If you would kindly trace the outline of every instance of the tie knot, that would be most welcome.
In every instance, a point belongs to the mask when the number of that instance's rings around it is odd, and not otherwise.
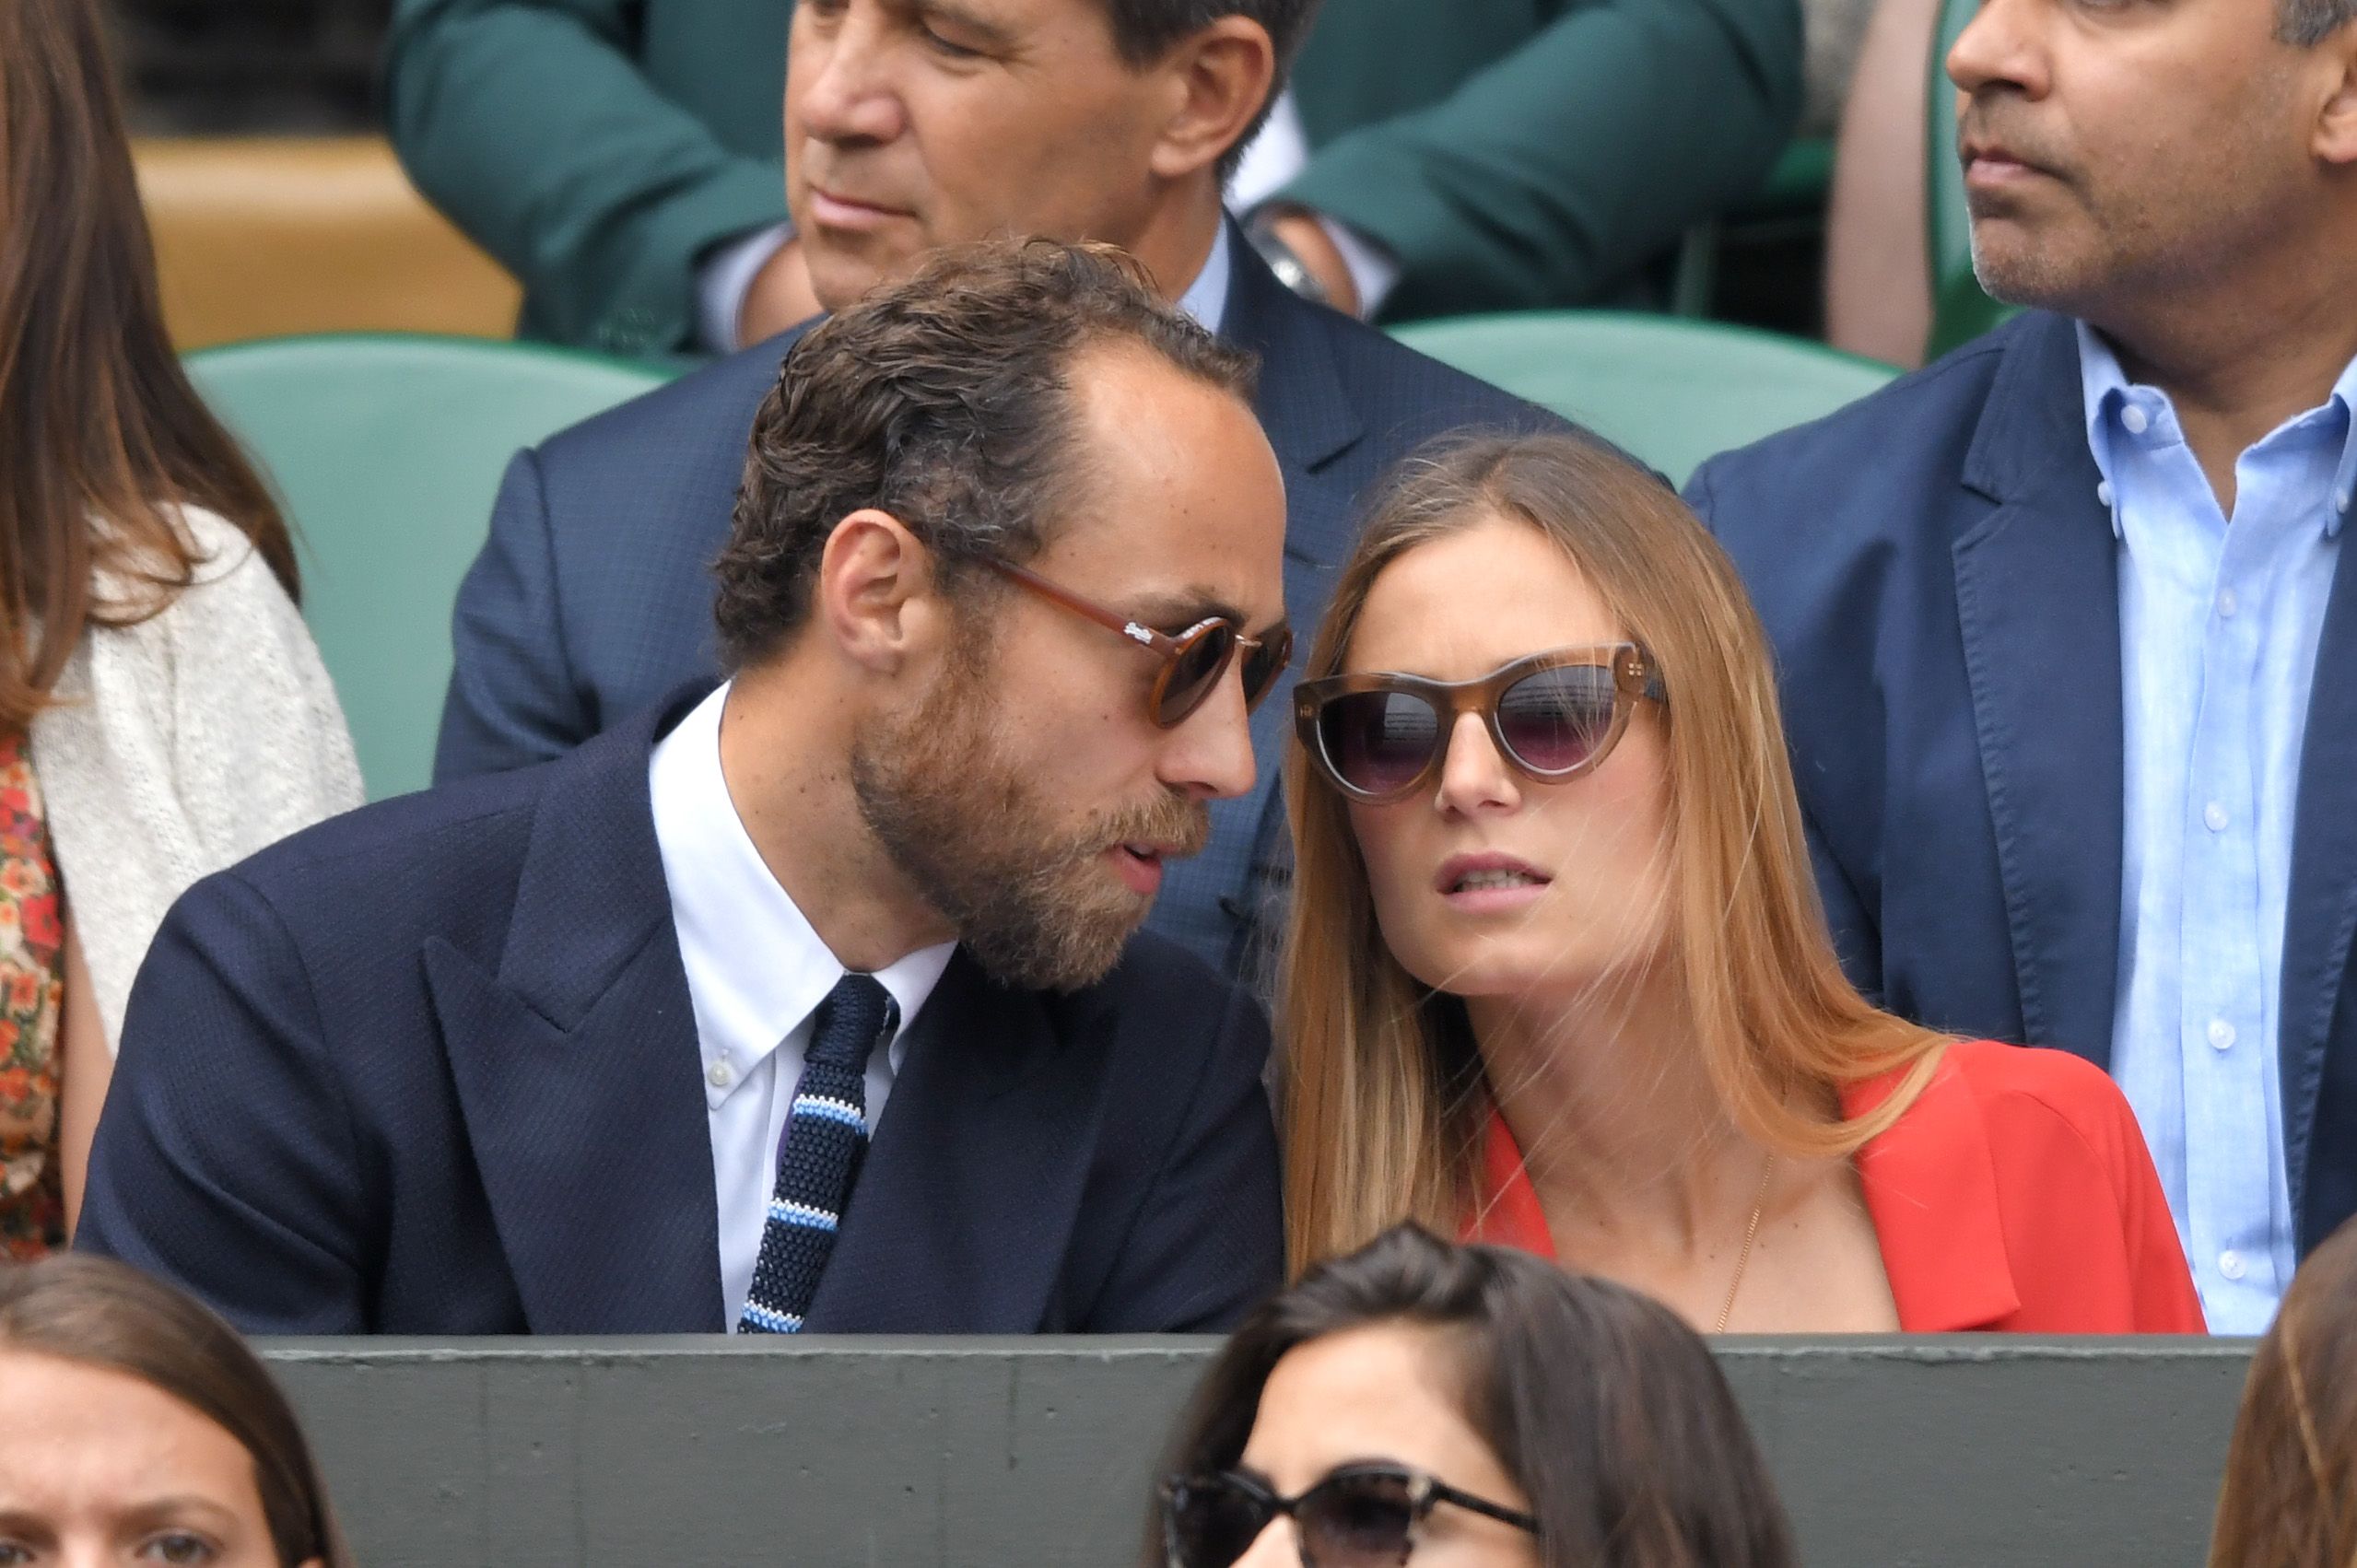
[[[855,1072],[864,1072],[871,1053],[896,1024],[897,1006],[885,988],[872,975],[848,972],[819,1005],[815,1015],[814,1036],[807,1060],[842,1067]]]

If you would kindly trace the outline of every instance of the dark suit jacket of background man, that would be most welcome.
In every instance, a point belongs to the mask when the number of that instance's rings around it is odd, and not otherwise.
[[[658,727],[686,711],[683,698],[546,766],[377,804],[312,828],[196,885],[175,905],[136,983],[76,1242],[189,1288],[247,1332],[440,1334],[711,1332],[723,1329],[713,1163],[698,1043],[651,818],[648,764]],[[1225,1328],[1280,1280],[1281,1250],[1275,1148],[1261,1078],[1269,1036],[1254,1003],[1166,942],[1142,935],[1107,980],[1066,997],[995,987],[959,952],[919,1016],[811,1314],[810,1330],[911,1333],[1207,1330]]]
[[[2064,1047],[2108,1068],[2117,981],[2123,846],[2123,699],[2117,544],[2086,436],[2078,348],[2070,322],[2034,311],[1829,418],[1710,462],[1690,481],[1689,497],[1738,563],[1777,649],[1788,738],[1824,899],[1845,964],[1859,985],[1897,1012],[1955,1033]],[[2302,1253],[2357,1209],[2357,988],[2350,984],[2351,934],[2357,922],[2357,574],[2344,552],[2328,603],[2301,762],[2283,956],[2279,1047],[2290,1192]]]
[[[1568,303],[1589,299],[1695,222],[1753,190],[1789,136],[1801,99],[1802,30],[1797,0],[1329,0],[1295,68],[1300,112],[1315,155],[1300,193],[1395,246],[1406,268],[1393,314]],[[715,245],[784,220],[781,102],[792,0],[397,0],[388,52],[385,88],[392,137],[418,188],[526,284],[522,333],[624,355],[692,347],[696,265]]]
[[[556,436],[511,462],[494,509],[488,543],[461,588],[454,623],[456,660],[436,762],[437,780],[468,777],[551,757],[639,709],[681,682],[716,672],[710,563],[725,543],[753,417],[773,383],[789,334],[737,355]],[[1256,408],[1280,462],[1289,504],[1284,594],[1302,655],[1356,533],[1356,507],[1377,475],[1427,438],[1464,427],[1562,427],[1554,417],[1285,290],[1239,236],[1231,232],[1231,276],[1222,335],[1261,357]],[[1244,964],[1284,856],[1284,827],[1276,778],[1288,722],[1289,677],[1253,716],[1252,731],[1261,777],[1250,795],[1213,803],[1213,844],[1202,857],[1169,867],[1151,923],[1234,974]],[[1126,656],[1110,637],[1104,656]]]

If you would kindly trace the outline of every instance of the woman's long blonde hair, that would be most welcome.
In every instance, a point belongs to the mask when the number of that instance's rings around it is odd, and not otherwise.
[[[1730,561],[1670,489],[1617,452],[1578,436],[1476,439],[1413,458],[1382,498],[1344,569],[1305,672],[1312,679],[1340,671],[1374,581],[1391,562],[1423,544],[1499,516],[1528,523],[1558,545],[1629,638],[1648,648],[1665,685],[1671,931],[1697,1047],[1733,1122],[1765,1147],[1797,1157],[1847,1157],[1894,1123],[1931,1079],[1947,1038],[1874,1009],[1838,966],[1813,883],[1779,716],[1767,643]],[[1291,915],[1280,968],[1280,1099],[1284,1120],[1289,1270],[1354,1249],[1404,1218],[1453,1235],[1465,1226],[1489,1101],[1461,1002],[1419,985],[1390,953],[1377,924],[1365,866],[1342,798],[1314,777],[1297,739],[1287,755],[1287,786],[1296,858]],[[1865,1117],[1841,1120],[1834,1090],[1904,1068],[1897,1088]]]

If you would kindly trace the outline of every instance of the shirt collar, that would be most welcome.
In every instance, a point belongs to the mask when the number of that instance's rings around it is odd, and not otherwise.
[[[2101,477],[2098,495],[2111,519],[2116,537],[2121,536],[2122,530],[2111,447],[2111,415],[2128,396],[2129,384],[2113,349],[2083,321],[2074,322],[2080,354],[2085,428],[2088,446]]]
[[[2335,386],[2330,403],[2336,404],[2342,427],[2343,448],[2333,483],[2332,512],[2327,523],[2327,536],[2336,536],[2347,523],[2353,509],[2357,509],[2357,359],[2352,361]]]
[[[723,684],[686,715],[656,746],[649,767],[653,822],[684,962],[690,977],[700,1051],[708,1076],[724,1052],[733,1059],[728,1079],[735,1079],[801,1026],[847,972],[763,861],[734,808],[720,762],[720,721],[731,685]],[[887,1050],[896,1075],[904,1059],[910,1026],[945,968],[956,942],[914,951],[874,974],[898,1007],[899,1025]]]
[[[1228,223],[1224,219],[1217,225],[1214,245],[1201,272],[1178,301],[1178,307],[1207,330],[1216,334],[1221,331],[1230,286],[1231,254]]]
[[[2086,322],[2074,322],[2080,352],[2084,417],[2089,449],[2103,480],[2099,494],[2111,516],[2116,537],[2122,528],[2117,496],[2117,483],[2113,463],[2112,429],[2119,406],[2127,403],[2134,390],[2114,350]],[[2285,427],[2309,420],[2335,420],[2339,425],[2341,447],[2324,523],[2326,537],[2336,537],[2347,521],[2357,486],[2357,360],[2351,361],[2323,404],[2289,422]]]

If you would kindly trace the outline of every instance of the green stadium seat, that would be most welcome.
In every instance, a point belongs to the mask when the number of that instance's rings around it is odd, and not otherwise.
[[[1972,268],[1969,216],[1958,157],[1955,88],[1946,76],[1945,61],[1957,38],[1977,12],[1982,0],[1942,0],[1935,44],[1929,63],[1926,207],[1932,318],[1925,356],[1927,362],[1990,329],[2014,313],[2014,308],[1995,301],[1981,288]]]
[[[559,349],[466,338],[386,334],[339,334],[248,342],[196,352],[186,362],[200,392],[264,468],[299,535],[306,616],[339,692],[371,799],[406,792],[428,784],[442,699],[451,664],[450,618],[458,583],[484,541],[498,479],[513,451],[666,380],[664,370]]]
[[[1801,340],[1734,325],[1647,314],[1566,311],[1451,318],[1403,325],[1394,334],[1409,345],[1605,435],[1681,485],[1709,456],[1823,415],[1882,387],[1898,373],[1887,366]]]

